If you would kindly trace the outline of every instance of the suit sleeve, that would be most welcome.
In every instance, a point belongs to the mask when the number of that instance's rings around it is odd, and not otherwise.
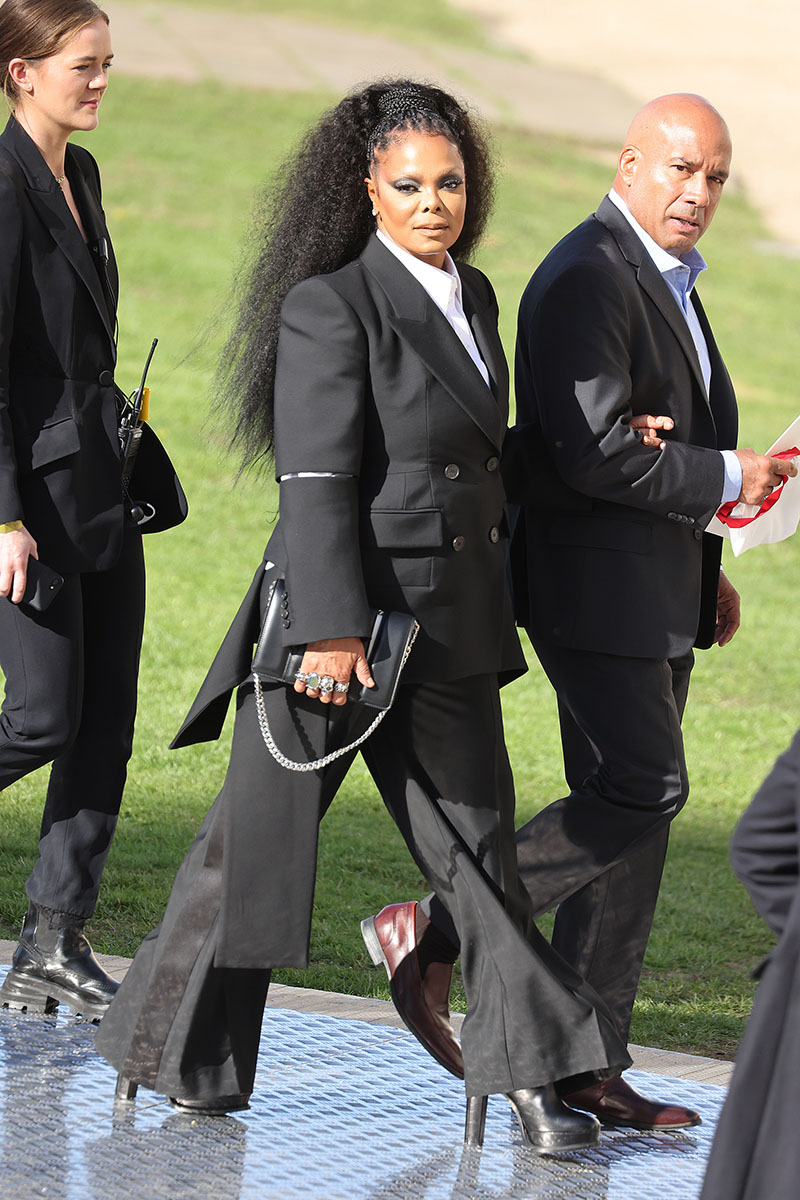
[[[16,190],[12,181],[2,170],[0,165],[0,523],[23,519],[24,515],[17,485],[17,467],[10,411],[10,356],[14,327],[22,243],[22,222]]]
[[[701,525],[707,523],[719,505],[724,479],[724,463],[717,450],[670,440],[663,451],[643,446],[628,422],[635,413],[660,412],[658,398],[637,396],[635,409],[630,347],[634,336],[623,291],[613,275],[593,265],[581,264],[556,277],[536,304],[523,302],[520,314],[517,369],[518,407],[524,425],[513,432],[512,442],[517,462],[525,457],[525,442],[537,435],[524,422],[540,425],[545,446],[561,480],[574,490],[594,498],[620,503],[665,516],[674,511],[690,514]]]
[[[302,643],[328,638],[365,635],[369,630],[369,610],[363,576],[359,540],[359,482],[364,434],[365,393],[369,369],[366,333],[355,312],[322,277],[298,284],[289,294],[282,308],[275,381],[275,452],[277,477],[312,472],[326,477],[284,479],[280,486],[280,524],[287,557],[286,584],[290,599],[292,623],[286,635],[287,643]]]

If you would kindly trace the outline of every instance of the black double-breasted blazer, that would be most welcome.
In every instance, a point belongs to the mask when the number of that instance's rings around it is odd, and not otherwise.
[[[68,144],[65,169],[89,240],[85,244],[61,190],[34,143],[12,116],[0,138],[0,522],[22,519],[37,542],[41,560],[66,573],[111,567],[120,552],[124,526],[123,501],[114,383],[117,270],[102,208],[99,172],[92,156],[84,149]]]
[[[717,450],[736,446],[737,414],[733,388],[696,292],[691,297],[707,343],[712,368],[710,395],[706,393],[699,360],[685,317],[635,231],[607,197],[598,210],[556,246],[533,275],[520,305],[516,365],[517,426],[509,434],[503,469],[510,497],[523,505],[511,553],[517,618],[535,635],[572,648],[632,656],[672,657],[712,643],[722,539],[702,533],[723,495],[724,464]],[[664,450],[644,447],[628,424],[633,414],[669,415],[676,423]]]
[[[360,257],[336,272],[307,280],[294,287],[283,304],[275,386],[275,458],[280,487],[280,516],[265,553],[285,577],[289,599],[285,639],[287,645],[369,633],[368,605],[412,613],[422,628],[403,676],[405,682],[444,680],[491,673],[510,679],[525,669],[503,573],[509,535],[499,463],[508,420],[507,370],[497,330],[497,304],[489,282],[477,269],[460,263],[464,308],[492,381],[489,387],[448,322],[412,274],[373,235]],[[259,573],[174,745],[217,736],[231,689],[248,677],[258,625]]]

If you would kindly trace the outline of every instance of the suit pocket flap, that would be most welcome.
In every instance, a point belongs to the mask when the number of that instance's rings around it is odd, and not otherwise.
[[[368,518],[368,539],[373,545],[386,548],[413,549],[441,546],[444,540],[444,531],[442,513],[437,509],[424,510],[372,511]]]
[[[36,469],[49,463],[76,453],[80,448],[80,440],[78,428],[75,419],[70,416],[47,426],[40,430],[32,442],[30,448],[30,469]]]
[[[613,518],[562,516],[552,520],[549,531],[550,544],[556,544],[624,551],[646,555],[652,546],[652,527],[645,521],[618,520]]]

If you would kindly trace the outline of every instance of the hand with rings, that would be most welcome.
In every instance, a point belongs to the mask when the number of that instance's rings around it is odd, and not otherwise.
[[[318,698],[322,704],[332,703],[338,706],[345,704],[352,674],[365,686],[370,687],[374,685],[366,660],[362,641],[357,638],[340,638],[308,643],[300,669],[295,678],[294,690],[299,693],[305,692],[312,699]]]

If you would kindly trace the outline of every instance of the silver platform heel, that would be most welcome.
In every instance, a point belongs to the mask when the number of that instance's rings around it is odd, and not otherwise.
[[[488,1101],[488,1096],[472,1096],[467,1098],[464,1144],[468,1147],[481,1148],[483,1144]]]
[[[138,1084],[123,1074],[118,1074],[114,1096],[115,1100],[126,1101],[130,1101],[134,1099],[138,1090]]]

